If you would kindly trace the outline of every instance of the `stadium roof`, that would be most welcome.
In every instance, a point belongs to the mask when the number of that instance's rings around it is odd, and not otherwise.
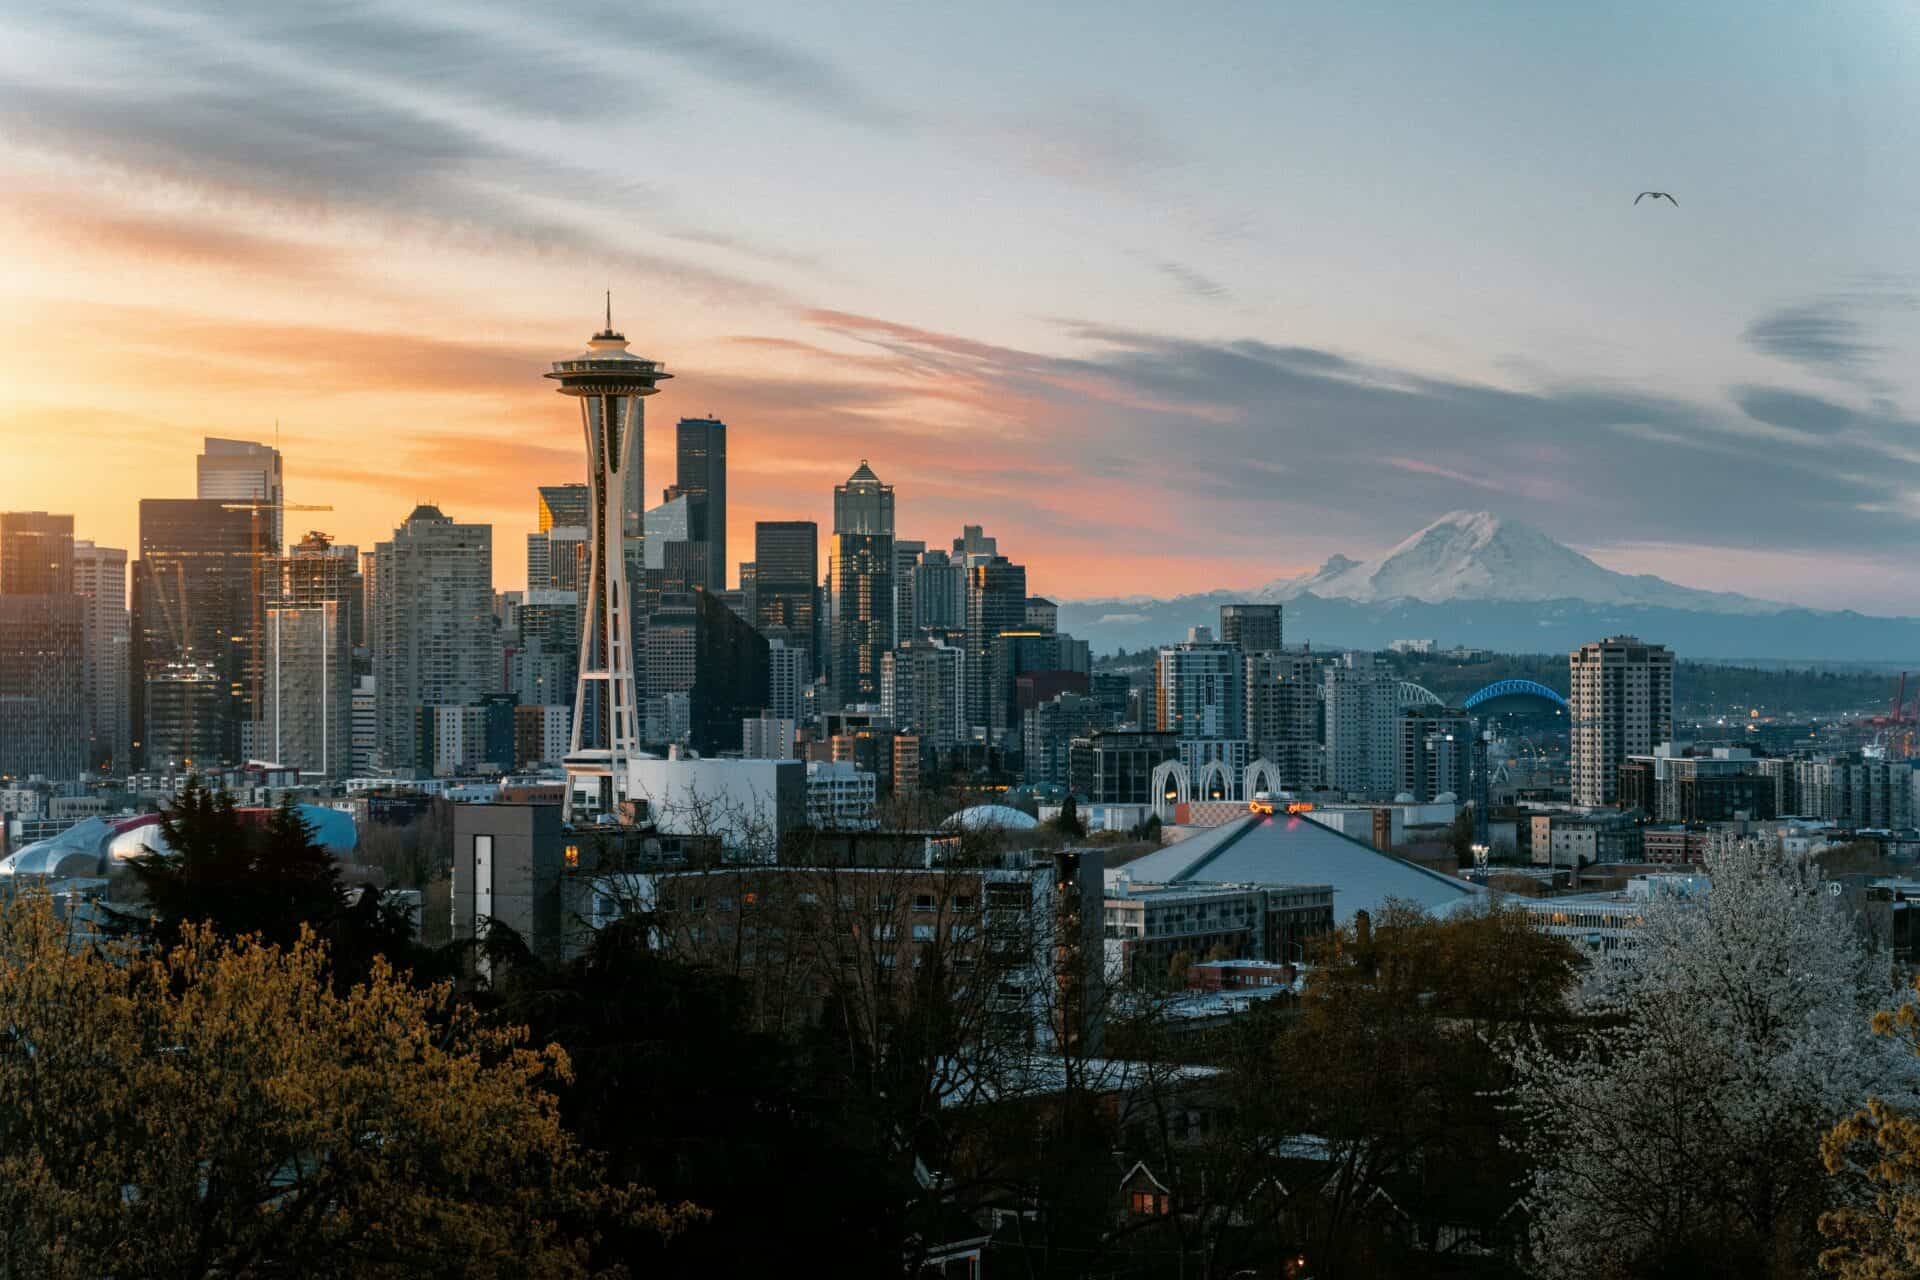
[[[1113,875],[1126,875],[1135,883],[1200,884],[1213,883],[1333,886],[1336,918],[1346,925],[1360,909],[1376,915],[1390,898],[1416,904],[1435,914],[1446,914],[1482,893],[1478,886],[1387,854],[1300,815],[1248,815],[1130,862]]]

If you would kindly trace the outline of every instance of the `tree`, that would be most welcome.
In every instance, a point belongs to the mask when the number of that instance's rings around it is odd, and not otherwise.
[[[1087,834],[1084,822],[1078,817],[1076,796],[1069,790],[1064,799],[1061,810],[1055,819],[1053,825],[1061,834],[1071,837],[1083,837]]]
[[[284,950],[249,938],[230,943],[203,925],[184,925],[174,946],[89,945],[70,936],[44,899],[18,897],[0,908],[0,1223],[0,1275],[81,1278],[119,1273],[246,1276],[589,1275],[601,1226],[636,1224],[670,1235],[698,1216],[688,1205],[668,1209],[638,1188],[603,1186],[597,1160],[564,1131],[551,1089],[571,1076],[563,1050],[531,1047],[517,1029],[485,1026],[474,1010],[453,1004],[449,986],[414,989],[378,962],[366,982],[343,995],[327,982],[324,952],[309,933]]]
[[[190,923],[204,924],[226,940],[253,936],[272,946],[290,947],[310,928],[327,945],[335,982],[343,987],[366,979],[376,955],[413,970],[428,959],[413,943],[413,923],[407,910],[384,902],[370,885],[351,892],[342,882],[338,866],[290,797],[285,795],[257,832],[244,826],[229,796],[190,778],[177,800],[162,813],[160,828],[167,848],[151,850],[132,861],[131,870],[150,908],[149,915],[114,915],[116,932],[137,934],[163,947],[179,942]]]
[[[1822,1140],[1821,1153],[1826,1170],[1842,1182],[1842,1202],[1820,1218],[1820,1230],[1830,1243],[1819,1258],[1824,1269],[1844,1280],[1877,1280],[1920,1273],[1920,1115],[1911,1099],[1875,1098],[1836,1125]],[[1875,1034],[1892,1039],[1907,1055],[1920,1056],[1920,1007],[1910,999],[1895,1010],[1877,1012],[1870,1023]],[[1920,995],[1920,979],[1915,980],[1915,992]]]
[[[1804,1275],[1815,1259],[1816,1221],[1831,1195],[1818,1159],[1818,1135],[1873,1095],[1905,1090],[1913,1069],[1868,1033],[1868,1012],[1892,995],[1886,972],[1803,865],[1791,862],[1771,842],[1719,840],[1704,857],[1712,888],[1702,896],[1666,896],[1649,901],[1629,960],[1591,969],[1574,1002],[1587,1027],[1570,1045],[1555,1048],[1538,1039],[1515,1047],[1516,1105],[1530,1128],[1524,1147],[1537,1164],[1531,1190],[1536,1260],[1550,1276]]]

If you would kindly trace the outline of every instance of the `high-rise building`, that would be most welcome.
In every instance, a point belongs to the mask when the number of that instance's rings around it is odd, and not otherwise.
[[[242,762],[244,726],[253,723],[252,688],[258,659],[254,646],[254,594],[260,579],[252,511],[229,509],[216,499],[143,499],[140,503],[140,557],[133,567],[129,703],[134,763],[153,770],[187,770]]]
[[[1097,731],[1114,727],[1114,722],[1099,703],[1084,694],[1064,691],[1028,710],[1022,720],[1023,752],[1023,778],[1030,783],[1065,785],[1069,784],[1069,754],[1074,739],[1088,739]]]
[[[374,770],[378,762],[379,726],[379,708],[375,680],[371,674],[356,677],[351,700],[351,743],[350,764],[351,772],[357,776],[366,776]]]
[[[864,458],[854,473],[834,490],[834,526],[829,569],[833,598],[833,637],[830,671],[834,694],[840,704],[879,703],[880,658],[893,645],[894,489],[882,483]]]
[[[636,618],[631,604],[635,585],[644,575],[644,564],[629,551],[629,538],[644,547],[643,404],[669,375],[659,363],[630,353],[626,337],[612,329],[609,304],[608,325],[589,340],[587,351],[554,364],[547,376],[558,381],[560,392],[579,400],[587,449],[589,500],[588,580],[582,593],[582,639],[564,810],[569,818],[583,793],[590,809],[611,813],[625,797],[629,761],[638,751],[641,726],[634,668]]]
[[[687,741],[705,755],[740,749],[741,721],[770,706],[770,644],[712,593],[697,589],[664,603],[651,618],[645,636],[647,701],[656,720],[678,719],[676,699],[683,699]],[[672,734],[660,734],[661,740],[674,741]]]
[[[769,684],[768,707],[775,717],[796,722],[802,718],[803,693],[812,681],[810,649],[787,643],[784,639],[776,638],[769,641]]]
[[[274,561],[267,585],[262,643],[264,647],[262,741],[255,743],[256,754],[317,779],[344,777],[352,768],[353,693],[352,642],[355,612],[361,605],[357,548],[335,545],[326,534],[311,531],[287,555]]]
[[[917,583],[916,572],[920,556],[926,551],[925,540],[896,538],[894,544],[893,585],[894,596],[893,605],[894,633],[892,643],[896,645],[912,638],[916,634],[914,593]]]
[[[131,726],[128,711],[130,639],[130,621],[127,606],[127,553],[124,549],[101,547],[88,540],[74,541],[73,591],[86,601],[87,625],[84,683],[92,735],[91,766],[108,766],[121,775],[130,769]]]
[[[1179,739],[1242,740],[1247,738],[1243,656],[1238,647],[1214,640],[1208,627],[1194,627],[1187,642],[1160,649],[1155,665],[1156,728]]]
[[[540,533],[546,533],[557,527],[588,527],[590,523],[591,495],[590,487],[583,483],[571,483],[563,485],[539,486],[537,490],[537,528]]]
[[[929,549],[922,553],[914,571],[915,580],[912,591],[914,632],[964,630],[966,623],[966,576],[964,566],[940,549]]]
[[[819,528],[814,521],[760,521],[755,525],[754,623],[763,634],[783,639],[788,646],[808,654],[808,681],[819,664],[815,644],[816,612],[815,605],[819,582]]]
[[[727,424],[715,418],[682,418],[676,426],[676,479],[673,494],[690,499],[690,526],[686,537],[698,546],[693,582],[717,594],[727,586]]]
[[[61,594],[0,592],[0,778],[25,778],[36,774],[59,782],[76,778],[87,768],[88,720],[85,684],[86,600],[70,591]]]
[[[1245,653],[1247,707],[1246,722],[1253,758],[1267,760],[1279,769],[1283,788],[1304,790],[1320,784],[1321,693],[1316,662],[1310,651],[1275,648],[1249,651]]]
[[[883,654],[880,704],[883,715],[897,730],[915,733],[927,748],[941,753],[959,744],[966,723],[961,702],[963,650],[928,640],[914,638]]]
[[[196,461],[197,499],[238,503],[253,502],[275,508],[285,500],[280,451],[261,443],[208,437]],[[283,512],[277,509],[266,509],[260,515],[263,531],[271,530],[262,551],[276,556],[284,545]]]
[[[993,644],[1002,633],[1025,630],[1027,592],[1025,567],[991,552],[978,552],[966,571],[966,662],[963,674],[969,728],[991,728],[995,702]],[[969,533],[978,535],[978,528],[970,528]]]
[[[421,749],[421,708],[478,705],[485,694],[498,690],[502,675],[495,661],[492,624],[491,525],[456,523],[435,507],[421,504],[395,531],[393,539],[376,545],[376,600],[370,625],[374,671],[380,704],[380,757],[390,769],[430,767],[433,763]]]
[[[1026,603],[1025,628],[1045,635],[1053,636],[1058,634],[1058,606],[1052,601],[1043,597],[1029,597]]]
[[[1475,735],[1471,717],[1464,710],[1434,705],[1403,706],[1396,721],[1395,794],[1410,794],[1416,802],[1427,803],[1449,792],[1457,803],[1467,803],[1471,785],[1472,747]]]
[[[1325,747],[1323,765],[1326,785],[1353,795],[1384,797],[1393,795],[1395,728],[1399,705],[1399,680],[1390,669],[1377,665],[1371,652],[1348,652],[1323,670],[1324,735]]]
[[[1581,808],[1610,806],[1619,798],[1619,769],[1631,755],[1651,755],[1656,744],[1671,741],[1673,718],[1673,654],[1663,645],[1644,643],[1632,635],[1611,636],[1570,653],[1570,727],[1572,802]]]
[[[997,539],[984,535],[983,526],[963,526],[963,534],[952,542],[952,559],[963,566],[971,563],[975,558],[990,559],[997,555]]]
[[[67,595],[75,589],[73,579],[74,553],[73,519],[72,515],[17,511],[0,513],[0,595]]]
[[[1282,606],[1278,604],[1228,603],[1220,606],[1221,641],[1236,645],[1248,653],[1282,649]]]

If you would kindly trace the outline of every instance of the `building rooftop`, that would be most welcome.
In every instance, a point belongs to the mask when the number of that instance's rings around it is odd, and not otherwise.
[[[1248,815],[1127,864],[1125,868],[1134,882],[1176,884],[1224,883],[1270,885],[1328,885],[1334,890],[1337,918],[1344,925],[1360,910],[1377,915],[1389,899],[1406,901],[1441,915],[1477,898],[1483,891],[1477,886],[1396,858],[1300,815]]]

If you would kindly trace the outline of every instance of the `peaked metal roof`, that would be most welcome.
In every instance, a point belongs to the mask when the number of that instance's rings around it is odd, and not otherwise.
[[[1390,898],[1410,902],[1442,915],[1480,895],[1480,887],[1380,852],[1367,844],[1298,815],[1249,815],[1126,864],[1109,875],[1125,875],[1139,884],[1211,884],[1332,885],[1336,920],[1347,925],[1360,909],[1376,915]]]

